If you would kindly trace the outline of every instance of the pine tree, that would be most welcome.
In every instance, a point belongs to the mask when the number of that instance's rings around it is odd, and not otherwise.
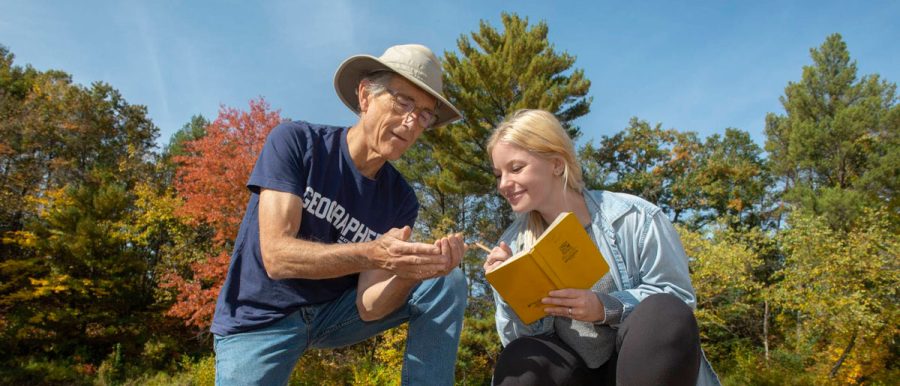
[[[766,145],[773,174],[782,178],[784,185],[784,200],[798,208],[826,217],[829,224],[835,228],[842,228],[860,214],[863,207],[874,205],[887,205],[894,214],[900,203],[896,193],[900,183],[896,166],[900,160],[900,110],[895,93],[896,85],[880,79],[878,75],[868,75],[858,79],[856,62],[851,61],[846,44],[839,34],[833,34],[818,48],[811,49],[812,65],[803,67],[802,81],[789,83],[781,100],[786,115],[768,114],[766,121]]]
[[[107,355],[116,341],[126,342],[126,352],[139,351],[152,321],[154,278],[152,271],[153,258],[147,249],[135,243],[128,225],[135,198],[131,191],[138,182],[151,179],[153,149],[158,130],[147,117],[145,106],[128,104],[117,90],[99,81],[88,87],[73,84],[69,75],[60,71],[41,72],[12,65],[13,54],[0,48],[0,150],[2,233],[0,264],[0,350],[5,354],[0,365],[0,379],[43,379],[47,369],[40,366],[71,368],[56,375],[58,383],[74,383],[75,366],[94,366]]]
[[[445,92],[448,98],[463,114],[463,120],[444,127],[426,131],[415,146],[396,165],[416,185],[421,204],[420,223],[428,225],[419,229],[424,238],[434,238],[452,231],[464,231],[469,242],[477,240],[492,245],[511,220],[509,206],[496,195],[496,184],[486,150],[486,142],[492,131],[507,115],[521,108],[544,109],[555,113],[574,139],[580,132],[573,120],[588,113],[591,99],[586,96],[590,86],[581,69],[573,69],[575,57],[566,53],[557,52],[548,39],[548,27],[545,21],[529,26],[528,19],[512,14],[502,13],[503,30],[499,31],[483,20],[478,31],[460,37],[457,42],[458,52],[445,52],[443,60]],[[471,281],[484,284],[481,268],[483,252],[472,252],[467,255],[464,268]],[[471,295],[482,296],[486,294],[486,287],[476,285]],[[477,304],[469,308],[481,309]]]
[[[459,38],[457,44],[460,53],[446,52],[444,59],[446,92],[449,100],[463,112],[464,120],[433,131],[424,136],[427,142],[433,145],[435,159],[449,172],[448,177],[463,191],[474,193],[487,193],[494,189],[494,178],[485,151],[486,141],[493,129],[509,114],[523,108],[544,109],[554,113],[560,120],[574,139],[580,135],[580,130],[571,121],[588,113],[592,98],[586,97],[590,84],[581,69],[573,69],[575,57],[566,53],[557,53],[547,38],[549,29],[545,21],[529,27],[528,20],[513,14],[502,13],[503,32],[499,32],[485,21],[481,21],[479,31]]]

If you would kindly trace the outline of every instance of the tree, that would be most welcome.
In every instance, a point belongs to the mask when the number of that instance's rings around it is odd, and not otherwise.
[[[719,218],[728,217],[731,228],[761,226],[767,207],[766,189],[771,182],[764,164],[759,146],[753,143],[748,133],[728,127],[723,136],[715,134],[701,141],[694,132],[680,132],[674,129],[661,129],[662,124],[653,125],[634,117],[626,129],[611,136],[603,136],[597,148],[590,142],[579,150],[589,187],[631,193],[658,205],[678,223],[682,223],[694,229],[716,224]]]
[[[460,53],[444,52],[445,91],[449,100],[463,112],[463,121],[427,132],[424,143],[433,144],[434,156],[458,190],[482,195],[493,190],[493,173],[487,159],[485,144],[492,130],[509,114],[523,108],[545,109],[555,114],[574,139],[581,133],[572,121],[588,113],[591,99],[586,96],[590,86],[581,69],[572,69],[576,58],[566,53],[557,53],[547,39],[549,28],[544,21],[529,28],[527,18],[523,19],[514,14],[503,13],[501,17],[504,31],[499,32],[485,21],[480,22],[480,31],[471,33],[469,38],[462,36],[456,41]]]
[[[695,226],[705,225],[718,219],[726,220],[733,229],[742,226],[762,227],[764,212],[768,209],[766,199],[767,188],[771,183],[771,179],[765,166],[760,147],[754,143],[747,132],[728,127],[724,136],[715,134],[707,138],[698,157],[696,171],[689,177],[690,185],[698,187],[700,191],[699,212],[694,220]]]
[[[900,110],[895,93],[896,85],[880,79],[879,75],[870,75],[857,79],[857,63],[851,62],[847,47],[839,34],[833,34],[817,49],[810,49],[814,65],[804,66],[802,78],[799,83],[789,82],[781,99],[786,115],[768,114],[766,118],[766,145],[773,174],[781,178],[784,188],[784,199],[795,207],[826,217],[832,227],[843,228],[861,213],[863,207],[875,205],[888,205],[895,214],[898,207],[897,189],[900,182],[896,166],[900,156]]]
[[[45,350],[49,348],[52,355],[64,355],[77,348],[87,351],[96,349],[97,340],[108,345],[123,334],[132,335],[136,330],[128,327],[146,319],[142,314],[152,302],[152,285],[148,284],[147,268],[140,252],[128,244],[128,234],[122,231],[131,199],[124,186],[111,181],[110,175],[89,183],[46,192],[46,197],[37,204],[41,208],[36,222],[28,224],[25,231],[18,232],[15,239],[19,244],[51,258],[44,260],[42,273],[29,279],[30,285],[22,287],[4,300],[27,303],[15,312],[22,316],[29,315],[26,323],[32,331],[26,337],[39,341]],[[89,353],[88,357],[98,358],[106,354],[103,344],[98,352]]]
[[[682,215],[691,210],[698,210],[700,206],[700,190],[690,178],[698,166],[697,156],[701,150],[701,144],[693,132],[679,132],[673,129],[662,129],[660,124],[651,127],[649,123],[634,117],[630,120],[628,128],[612,136],[603,136],[600,142],[600,148],[595,148],[591,142],[579,150],[579,157],[585,166],[588,185],[596,189],[605,189],[637,195],[659,206],[677,222],[684,221]]]
[[[45,171],[40,168],[39,145],[29,140],[33,136],[35,127],[23,124],[27,119],[29,101],[35,99],[32,95],[38,78],[42,74],[30,67],[24,68],[14,65],[14,55],[4,46],[0,45],[0,241],[0,322],[1,326],[9,326],[11,309],[17,304],[4,299],[7,295],[28,284],[28,277],[36,277],[43,269],[36,260],[26,259],[26,252],[13,241],[14,232],[22,231],[25,223],[35,213],[28,210],[27,196],[38,190],[40,180]],[[9,342],[6,333],[13,330],[1,327],[2,342]]]
[[[890,364],[897,362],[896,341],[900,324],[897,302],[900,274],[896,268],[900,246],[900,236],[893,230],[885,210],[866,209],[857,217],[857,221],[849,226],[850,231],[835,230],[821,218],[799,211],[792,214],[790,220],[791,227],[778,237],[786,258],[784,269],[779,274],[781,281],[768,291],[780,310],[778,318],[788,347],[812,364],[808,368],[821,380],[832,378],[841,383],[857,383],[867,379],[889,379]]]
[[[183,144],[188,155],[174,157],[182,165],[176,175],[175,188],[186,201],[181,213],[210,224],[216,229],[216,241],[223,243],[234,241],[245,207],[249,193],[246,188],[246,183],[269,132],[282,121],[278,111],[269,111],[269,105],[262,97],[249,102],[249,111],[241,111],[235,108],[222,107],[216,120],[206,127],[206,135]]]
[[[505,12],[502,17],[503,30],[499,31],[483,20],[477,32],[461,36],[457,42],[458,52],[444,52],[444,87],[447,98],[463,113],[463,120],[445,127],[427,130],[412,148],[394,164],[408,179],[415,188],[421,206],[416,236],[427,241],[451,232],[465,232],[468,244],[478,240],[492,245],[511,220],[511,213],[507,204],[495,192],[496,184],[485,146],[492,131],[507,115],[521,108],[539,108],[554,112],[574,139],[579,135],[579,130],[571,121],[588,113],[591,99],[586,97],[590,84],[580,69],[573,69],[575,58],[569,54],[556,52],[548,40],[548,27],[543,21],[529,27],[528,20]],[[493,329],[492,302],[482,270],[483,252],[473,248],[465,255],[462,267],[470,283],[466,326],[478,326],[474,330],[467,327],[461,345],[457,379],[480,383],[490,379],[490,372],[498,350],[498,339]]]
[[[12,54],[8,54],[0,73],[5,73],[0,99],[0,155],[0,203],[3,230],[18,230],[27,215],[21,209],[27,207],[22,199],[45,189],[54,189],[75,181],[84,181],[87,174],[95,167],[113,170],[120,167],[123,179],[145,176],[151,166],[144,157],[149,157],[158,131],[147,118],[145,106],[129,105],[117,90],[106,84],[98,82],[87,88],[72,84],[70,76],[60,71],[37,72],[31,68],[5,67],[11,64]]]
[[[158,130],[146,117],[146,107],[128,104],[118,91],[100,81],[88,87],[73,84],[69,75],[59,71],[38,72],[28,66],[24,69],[12,65],[12,55],[2,48],[0,64],[0,147],[1,183],[4,194],[2,206],[2,254],[0,258],[0,348],[5,354],[0,378],[25,382],[40,378],[50,368],[66,363],[76,366],[93,366],[105,357],[117,340],[131,342],[125,347],[132,352],[138,350],[148,320],[152,320],[152,292],[156,278],[152,274],[152,260],[145,249],[135,243],[127,225],[134,200],[131,190],[137,183],[151,178],[152,167],[149,162]],[[69,383],[73,374],[62,371],[58,382]]]
[[[201,115],[193,115],[189,122],[185,124],[170,138],[168,143],[164,148],[157,163],[158,172],[165,185],[170,185],[174,179],[175,173],[179,165],[173,160],[177,157],[188,155],[185,149],[185,143],[199,139],[206,135],[206,127],[211,123]]]
[[[193,115],[188,123],[184,124],[180,130],[173,134],[162,153],[164,158],[174,157],[187,155],[185,148],[185,143],[193,141],[206,136],[206,127],[211,123],[201,115]]]
[[[14,55],[5,47],[0,44],[0,233],[8,231],[16,231],[21,229],[23,220],[24,197],[38,177],[39,170],[34,167],[34,162],[29,156],[34,150],[24,150],[28,145],[23,143],[25,134],[22,123],[24,112],[24,103],[33,87],[38,73],[30,67],[26,69],[13,65]]]
[[[490,133],[508,114],[523,108],[540,108],[553,112],[563,123],[573,137],[578,137],[579,131],[572,121],[588,112],[591,99],[586,97],[590,84],[580,69],[573,69],[575,58],[569,54],[557,52],[548,40],[548,28],[545,21],[529,26],[528,20],[513,14],[502,13],[503,30],[499,31],[485,21],[481,21],[479,30],[457,40],[458,52],[445,52],[443,60],[446,97],[463,113],[463,120],[454,124],[426,131],[414,147],[396,164],[415,186],[422,206],[420,215],[428,226],[421,230],[423,238],[431,239],[451,231],[464,231],[469,241],[478,240],[492,244],[511,220],[509,208],[495,193],[495,182],[485,145]],[[486,289],[477,252],[471,252],[466,257],[464,268],[474,286],[473,295],[484,297]],[[469,302],[483,314],[485,303],[477,301]]]
[[[679,235],[689,258],[692,281],[697,295],[697,318],[705,351],[719,371],[727,367],[741,348],[762,346],[766,338],[763,330],[765,313],[761,297],[762,283],[756,279],[755,273],[764,263],[756,251],[759,247],[746,240],[764,241],[768,238],[757,230],[751,231],[737,231],[728,227],[717,228],[707,237],[700,233],[679,227]]]
[[[278,111],[270,111],[268,103],[262,98],[249,101],[249,112],[223,106],[216,120],[206,127],[206,135],[183,144],[186,155],[173,157],[180,166],[176,172],[175,187],[178,195],[185,201],[175,214],[189,219],[195,225],[210,226],[214,232],[209,249],[211,253],[197,261],[190,262],[190,268],[183,273],[173,269],[165,277],[162,283],[163,288],[175,289],[176,300],[167,314],[186,320],[187,325],[204,330],[210,325],[217,296],[227,274],[230,253],[241,222],[249,195],[245,185],[269,132],[282,121]]]

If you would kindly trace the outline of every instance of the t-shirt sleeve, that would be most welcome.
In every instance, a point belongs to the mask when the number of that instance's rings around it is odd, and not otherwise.
[[[290,193],[302,197],[305,189],[311,156],[310,144],[311,140],[309,130],[304,129],[294,122],[285,122],[274,128],[269,135],[251,174],[247,187],[255,193],[259,193],[262,188],[275,190]]]
[[[411,189],[403,201],[403,205],[398,217],[397,228],[407,225],[414,229],[415,222],[417,218],[419,208],[419,204],[415,194]]]

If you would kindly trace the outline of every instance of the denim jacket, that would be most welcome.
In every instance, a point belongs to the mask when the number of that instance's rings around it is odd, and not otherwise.
[[[678,235],[665,214],[656,206],[636,196],[605,191],[584,191],[584,197],[591,217],[593,237],[610,268],[617,290],[606,295],[600,295],[608,314],[602,323],[617,328],[642,299],[656,293],[669,293],[681,299],[692,308],[696,308],[696,299],[688,271],[688,260]],[[504,347],[516,338],[550,332],[553,328],[553,316],[548,316],[528,325],[524,324],[501,298],[494,290],[496,327]],[[517,236],[525,227],[525,216],[519,216],[501,237],[515,254],[522,248],[516,243]],[[719,385],[718,378],[702,353],[698,385]],[[611,295],[615,300],[606,298]]]

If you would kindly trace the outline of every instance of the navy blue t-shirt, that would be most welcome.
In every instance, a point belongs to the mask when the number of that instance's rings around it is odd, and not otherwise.
[[[360,174],[350,157],[346,137],[348,128],[319,125],[297,121],[282,123],[271,131],[250,176],[248,184],[251,195],[236,241],[227,277],[218,298],[211,331],[218,335],[227,335],[250,330],[274,323],[303,306],[331,301],[357,285],[358,274],[323,280],[299,279],[272,280],[268,277],[261,259],[259,240],[258,201],[261,188],[291,193],[303,199],[303,211],[298,238],[325,243],[363,242],[373,240],[392,228],[414,224],[419,206],[414,191],[400,174],[388,162],[381,168],[374,180]]]

